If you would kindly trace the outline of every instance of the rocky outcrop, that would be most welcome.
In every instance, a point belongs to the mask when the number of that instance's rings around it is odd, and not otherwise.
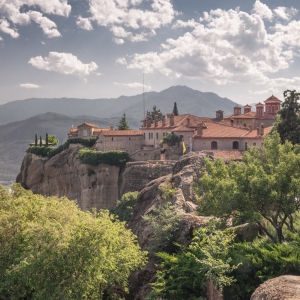
[[[284,275],[267,281],[260,285],[251,296],[251,300],[300,300],[300,276],[296,276]]]
[[[81,210],[102,209],[113,207],[124,193],[132,191],[140,191],[152,180],[172,172],[173,163],[158,163],[154,162],[150,163],[129,163],[123,176],[124,170],[117,167],[104,164],[96,166],[81,164],[77,158],[78,150],[83,147],[79,144],[69,145],[69,148],[49,159],[38,156],[34,154],[26,154],[23,160],[20,173],[17,178],[17,182],[20,182],[24,186],[36,193],[46,196],[65,196],[71,200],[76,200]]]
[[[193,230],[202,226],[209,220],[209,217],[204,217],[198,216],[197,212],[196,197],[191,184],[199,179],[199,171],[203,165],[203,159],[206,155],[202,153],[189,153],[181,158],[178,162],[175,163],[172,170],[172,174],[153,180],[139,193],[136,205],[132,217],[127,226],[137,235],[140,246],[144,249],[147,247],[148,240],[152,230],[151,226],[142,218],[146,215],[151,214],[154,208],[168,201],[172,202],[176,208],[176,211],[180,218],[179,229],[176,238],[176,242],[187,246],[191,240]],[[145,299],[145,296],[150,292],[151,288],[149,283],[154,281],[156,268],[154,263],[151,260],[144,269],[133,274],[130,281],[130,297],[127,299]],[[173,196],[169,199],[165,200],[161,187],[165,185],[170,185],[175,192]]]

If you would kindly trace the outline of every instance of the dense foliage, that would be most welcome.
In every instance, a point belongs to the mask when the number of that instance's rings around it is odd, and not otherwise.
[[[102,152],[100,151],[88,149],[80,149],[78,155],[79,160],[83,164],[90,164],[96,166],[100,164],[107,164],[122,167],[124,167],[126,164],[130,159],[130,157],[128,153],[123,151],[115,150]]]
[[[282,104],[282,109],[278,113],[280,119],[275,125],[274,129],[276,129],[280,135],[282,143],[288,140],[293,144],[300,144],[300,104],[299,102],[300,98],[300,94],[295,91],[288,90],[284,92],[284,96],[285,100]]]
[[[48,135],[48,142],[52,144],[54,146],[58,145],[59,142],[55,135]]]
[[[125,113],[124,113],[122,118],[120,119],[117,129],[120,130],[129,130],[131,129],[128,124]]]
[[[284,230],[294,232],[293,217],[293,213],[300,210],[300,168],[296,167],[300,165],[300,145],[293,145],[287,141],[283,144],[280,143],[280,138],[278,133],[274,132],[273,134],[266,137],[262,148],[251,147],[245,154],[242,163],[231,163],[227,165],[219,158],[215,162],[205,161],[205,169],[202,170],[203,175],[200,181],[201,189],[199,189],[200,199],[201,213],[211,214],[225,219],[229,219],[233,217],[233,221],[238,224],[245,222],[255,222],[266,235],[274,242],[282,243],[285,239]],[[272,226],[272,231],[266,226],[266,222]]]
[[[165,253],[159,253],[158,256],[163,259],[159,271],[156,272],[157,281],[152,284],[153,290],[150,299],[180,300],[183,299],[206,299],[207,292],[206,287],[207,278],[213,280],[218,289],[222,290],[224,286],[230,285],[235,280],[228,275],[237,267],[231,262],[229,251],[233,244],[234,234],[218,230],[213,227],[203,228],[195,232],[195,235],[191,243],[188,247],[181,246],[181,252],[172,255]]]
[[[179,136],[173,133],[169,133],[164,136],[162,141],[164,142],[162,143],[167,143],[169,146],[173,146],[179,143],[180,141],[180,140]]]
[[[93,147],[96,142],[96,138],[82,139],[84,138],[71,138],[73,139],[68,139],[64,144],[56,148],[48,147],[29,147],[26,152],[31,153],[45,157],[52,157],[60,153],[64,150],[68,149],[69,145],[72,144],[80,144],[87,147]],[[49,136],[48,139],[52,137],[58,142],[58,140],[56,140],[55,136]]]
[[[128,222],[132,216],[133,210],[137,200],[138,192],[136,191],[134,192],[130,192],[126,193],[122,196],[121,200],[117,201],[117,202],[116,206],[110,209],[110,213],[113,214],[118,217],[119,220],[122,221]]]
[[[83,212],[72,202],[65,198],[58,199],[57,197],[45,198],[40,195],[34,195],[30,192],[24,190],[16,184],[10,193],[0,186],[0,299],[102,299],[103,293],[111,295],[110,299],[115,299],[112,293],[115,286],[118,285],[125,289],[127,285],[127,280],[131,272],[144,264],[146,260],[145,255],[140,249],[133,234],[125,228],[124,223],[112,219],[107,210],[99,213]]]

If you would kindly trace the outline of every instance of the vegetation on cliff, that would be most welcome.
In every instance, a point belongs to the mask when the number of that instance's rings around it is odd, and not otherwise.
[[[89,149],[80,149],[78,154],[78,158],[82,164],[90,164],[96,166],[100,164],[107,164],[122,167],[124,167],[126,164],[130,159],[130,157],[128,153],[123,151],[115,150],[102,152],[102,151],[93,150]]]
[[[65,198],[46,198],[40,195],[34,195],[29,191],[22,189],[19,185],[15,185],[11,192],[0,186],[0,299],[102,299],[104,292],[107,296],[106,299],[115,299],[114,293],[116,286],[126,291],[128,277],[132,271],[142,266],[146,261],[146,253],[141,251],[133,234],[125,228],[125,224],[111,218],[107,211],[97,212],[83,212],[72,202]]]

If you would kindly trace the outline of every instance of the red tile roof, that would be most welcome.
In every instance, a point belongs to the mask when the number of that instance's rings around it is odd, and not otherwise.
[[[86,126],[95,128],[99,128],[94,124],[92,124],[90,123],[84,122],[84,123],[76,127],[78,128],[85,125]]]
[[[272,96],[268,98],[268,99],[263,102],[267,103],[279,103],[283,102],[276,97],[272,95]]]

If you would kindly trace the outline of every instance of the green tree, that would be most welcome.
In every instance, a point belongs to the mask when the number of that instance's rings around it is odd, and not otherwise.
[[[116,206],[110,209],[110,213],[116,215],[120,221],[123,221],[128,222],[130,219],[132,215],[134,207],[136,203],[138,194],[138,190],[134,192],[130,192],[126,193],[122,196],[121,200],[117,202]]]
[[[179,114],[177,106],[177,103],[175,102],[174,101],[173,114],[176,116],[180,115]]]
[[[245,153],[242,164],[233,162],[227,165],[220,159],[211,162],[206,158],[205,163],[206,167],[202,171],[202,177],[200,180],[200,187],[198,191],[200,198],[201,213],[208,213],[225,219],[229,219],[233,217],[233,222],[237,223],[250,222],[255,222],[260,228],[272,241],[282,243],[285,239],[283,230],[294,231],[294,224],[293,213],[300,210],[300,168],[296,167],[300,165],[300,145],[293,145],[287,141],[283,144],[280,143],[279,133],[275,132],[271,135],[268,135],[265,139],[263,147],[252,147]],[[272,229],[265,225],[269,223]]]
[[[169,133],[165,135],[162,140],[164,142],[162,143],[166,143],[170,146],[173,146],[179,143],[180,141],[180,137],[177,135],[173,133]]]
[[[300,144],[300,102],[299,104],[300,97],[300,93],[298,93],[294,90],[286,90],[284,93],[285,100],[282,105],[282,109],[278,113],[280,118],[275,125],[275,129],[279,132],[282,143],[283,143],[287,140],[294,144]]]
[[[46,133],[46,147],[48,147],[48,133]]]
[[[156,274],[157,279],[155,283],[151,284],[153,291],[150,296],[150,299],[178,300],[185,299],[206,299],[207,290],[206,285],[207,279],[211,279],[219,290],[222,291],[224,287],[229,285],[235,280],[228,275],[238,266],[231,264],[231,259],[229,255],[229,251],[233,244],[234,235],[232,233],[218,230],[213,225],[198,230],[193,234],[195,235],[191,243],[188,247],[180,246],[181,251],[177,254],[160,253],[156,254],[163,260]]]
[[[38,143],[37,133],[36,135],[35,133],[35,147],[37,147]]]
[[[146,253],[141,251],[132,232],[126,229],[124,223],[113,219],[107,211],[82,212],[75,203],[65,198],[52,197],[48,198],[24,190],[19,185],[15,185],[10,193],[0,186],[0,299],[102,299],[103,293],[111,294],[116,284],[126,289],[128,278],[132,271],[144,265],[146,261]]]
[[[131,129],[128,124],[126,118],[126,114],[124,113],[122,118],[120,120],[118,126],[118,130],[131,130]]]
[[[48,137],[48,141],[50,144],[51,142],[53,146],[56,145],[58,145],[59,142],[55,135],[49,135]]]

